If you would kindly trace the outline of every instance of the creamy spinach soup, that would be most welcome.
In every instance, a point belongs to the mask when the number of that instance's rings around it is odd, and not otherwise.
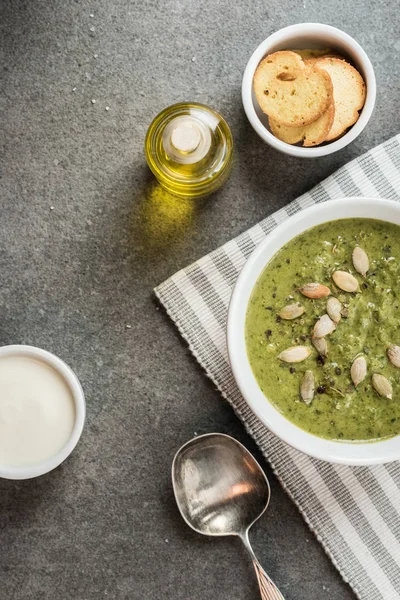
[[[400,434],[400,226],[370,219],[344,219],[323,224],[307,231],[290,241],[269,262],[256,283],[248,305],[245,329],[247,351],[252,370],[261,389],[270,402],[288,419],[303,429],[320,437],[336,440],[377,440]],[[332,298],[329,312],[327,316],[327,301]],[[321,288],[308,285],[316,282]]]

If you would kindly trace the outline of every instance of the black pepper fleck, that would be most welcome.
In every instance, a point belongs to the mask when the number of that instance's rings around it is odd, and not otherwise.
[[[317,387],[317,392],[318,394],[322,394],[326,392],[326,387],[323,385]]]
[[[265,335],[267,338],[267,339],[272,335],[272,331],[273,330],[269,329],[265,331]]]
[[[272,306],[269,306],[265,307],[266,310],[268,310],[272,311]]]
[[[368,289],[369,286],[368,285],[365,281],[362,285],[362,286],[364,289]]]
[[[287,258],[286,261],[287,264],[290,264],[291,262],[290,258]]]
[[[281,318],[278,314],[276,318],[276,322],[279,322],[277,323],[281,322],[282,319]]]
[[[307,339],[307,335],[301,335],[300,338],[302,341],[306,341]]]
[[[323,356],[319,354],[317,357],[317,363],[321,365],[324,365],[325,364],[325,360]]]
[[[273,293],[272,296],[274,298],[276,298],[276,293]]]
[[[340,367],[336,367],[335,370],[336,375],[340,376],[342,372],[341,368]]]
[[[296,372],[296,369],[294,367],[290,367],[289,371],[291,372],[289,373],[293,373],[292,374]]]

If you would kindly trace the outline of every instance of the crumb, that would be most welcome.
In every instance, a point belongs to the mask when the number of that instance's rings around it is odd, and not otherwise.
[[[126,324],[125,327],[126,329],[130,329],[133,327],[129,324]]]
[[[90,27],[90,32],[95,32],[95,27]]]
[[[166,541],[164,542],[169,543],[169,540],[167,539],[164,540]]]
[[[94,15],[92,12],[89,16],[91,17],[89,18],[93,18],[94,16]]]
[[[59,160],[58,159],[54,159],[54,161],[53,161],[56,166],[59,164]]]
[[[98,58],[98,54],[94,54],[93,56],[96,60]]]
[[[94,100],[93,98],[91,101],[92,104],[95,104],[96,102],[95,98]]]
[[[109,111],[110,109],[109,105],[108,107],[107,105],[105,108],[106,111]]]
[[[75,87],[71,90],[74,92],[75,92],[77,88]]]
[[[54,206],[50,206],[50,210],[53,211],[55,207]]]
[[[196,61],[196,57],[193,56],[191,60],[193,61],[191,62],[195,62]]]
[[[199,435],[198,434],[195,430],[194,435],[195,436]]]

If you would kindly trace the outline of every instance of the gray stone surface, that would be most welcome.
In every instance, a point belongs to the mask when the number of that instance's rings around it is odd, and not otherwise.
[[[153,299],[152,288],[180,268],[234,236],[312,186],[342,164],[399,131],[399,68],[394,59],[399,49],[397,12],[395,2],[310,0],[231,1],[223,0],[111,0],[3,0],[0,5],[1,80],[0,103],[1,134],[0,177],[1,207],[0,230],[0,344],[27,343],[51,350],[67,361],[79,375],[87,396],[88,418],[83,438],[72,457],[53,473],[31,482],[0,481],[0,600],[52,600],[147,599],[202,600],[207,598],[251,600],[257,596],[253,572],[236,540],[209,540],[191,532],[179,517],[172,495],[169,471],[173,454],[195,432],[223,431],[236,436],[263,461],[244,429],[196,364],[174,327]],[[241,75],[249,55],[261,40],[284,25],[305,21],[319,21],[337,25],[356,37],[368,52],[377,70],[378,106],[367,130],[349,147],[334,156],[308,162],[280,155],[263,144],[250,129],[240,103]],[[202,202],[171,201],[157,191],[143,159],[143,139],[150,120],[165,106],[184,99],[209,103],[227,117],[236,141],[236,165],[230,181],[220,193]],[[265,464],[273,485],[270,511],[256,527],[251,537],[263,563],[289,600],[350,600],[353,596]]]

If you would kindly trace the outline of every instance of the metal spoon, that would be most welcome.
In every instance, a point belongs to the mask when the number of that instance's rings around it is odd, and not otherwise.
[[[244,446],[230,436],[214,433],[196,437],[182,446],[175,456],[172,467],[172,481],[177,504],[183,518],[190,527],[201,534],[215,536],[234,535],[240,537],[252,559],[259,585],[262,600],[284,600],[283,596],[262,568],[251,547],[248,534],[250,528],[266,510],[270,497],[270,489],[268,481],[261,467]]]

